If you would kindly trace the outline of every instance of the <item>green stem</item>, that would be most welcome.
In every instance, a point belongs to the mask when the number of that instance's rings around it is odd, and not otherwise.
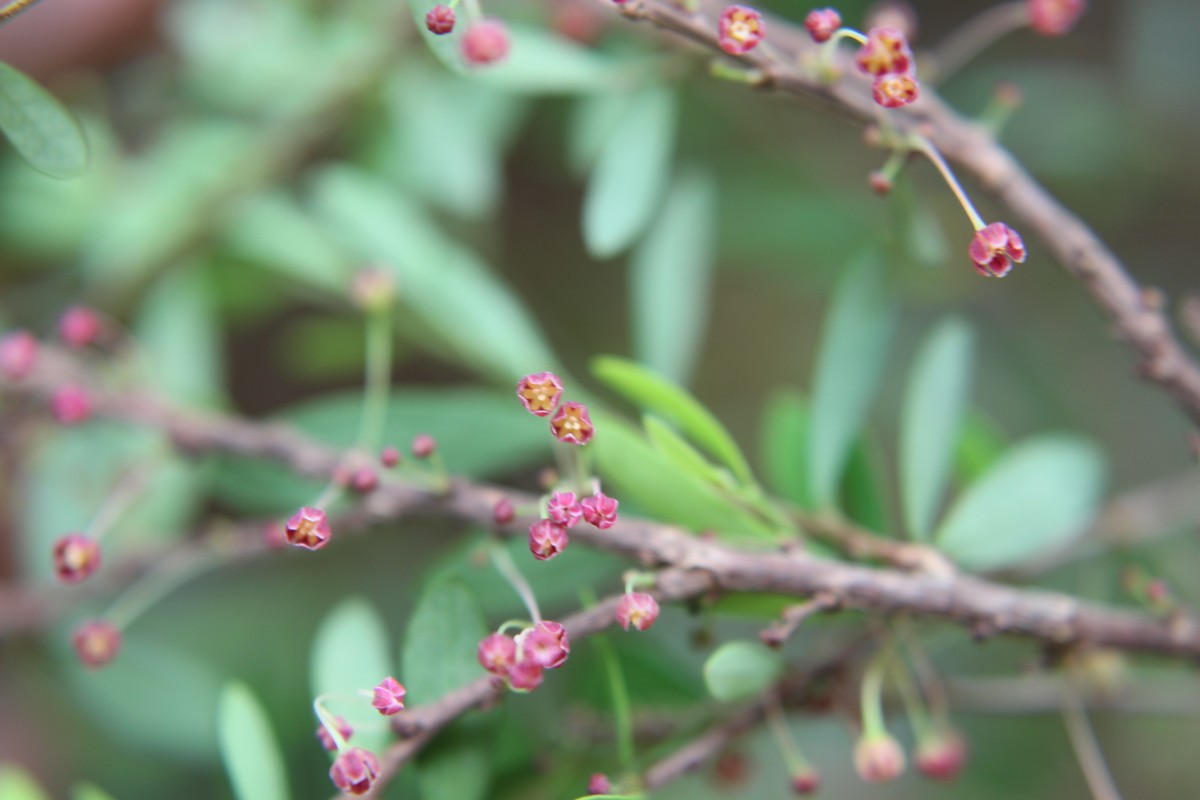
[[[110,607],[105,618],[118,628],[124,630],[143,614],[164,598],[196,576],[223,563],[226,559],[218,554],[211,552],[202,553],[185,552],[177,554],[174,559],[168,558],[154,568],[142,578],[130,586]]]
[[[617,657],[608,637],[602,635],[596,637],[596,646],[603,660],[613,703],[619,763],[625,775],[635,775],[634,752],[634,741],[631,705],[626,682]]]
[[[530,586],[518,569],[508,553],[500,543],[493,541],[490,551],[493,564],[522,600],[535,625],[542,620],[535,596]]]
[[[870,739],[886,736],[882,703],[882,692],[884,679],[893,649],[891,642],[877,650],[868,666],[862,682],[860,699],[864,737]]]
[[[366,325],[366,361],[364,397],[357,443],[360,448],[370,453],[376,452],[381,446],[391,384],[390,378],[392,354],[391,311],[389,306],[368,310]]]
[[[976,231],[982,229],[986,224],[975,208],[951,169],[941,154],[931,142],[923,137],[918,137],[916,141],[916,148],[928,157],[938,170],[957,198]]]
[[[314,712],[323,726],[334,742],[337,750],[339,753],[346,748],[347,743],[338,730],[335,718],[323,705],[324,701],[330,696],[322,695],[314,699],[313,704]]]
[[[764,699],[764,710],[768,725],[782,753],[790,773],[794,775],[810,770],[810,764],[796,745],[788,729],[777,694],[773,691],[769,697]]]
[[[924,701],[914,681],[906,663],[898,658],[892,669],[893,679],[904,705],[914,732],[919,743],[928,741],[934,737],[935,729]]]

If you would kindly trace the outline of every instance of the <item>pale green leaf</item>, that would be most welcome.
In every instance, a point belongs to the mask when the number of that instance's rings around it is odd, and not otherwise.
[[[652,415],[647,415],[642,423],[648,439],[655,449],[682,470],[686,471],[707,482],[720,485],[731,483],[728,473],[713,465],[690,444],[663,421]]]
[[[454,581],[436,581],[422,595],[409,621],[401,655],[403,680],[413,704],[428,704],[466,683],[486,675],[477,660],[477,647],[488,631],[477,601],[463,585]]]
[[[488,753],[481,745],[458,744],[454,746],[432,748],[422,753],[416,763],[416,780],[422,797],[426,800],[482,800],[487,799],[491,765]]]
[[[178,404],[189,406],[217,405],[223,397],[223,367],[221,359],[222,346],[208,278],[201,264],[193,263],[185,270],[177,270],[158,279],[144,297],[134,324],[143,368],[157,391]]]
[[[722,644],[707,660],[703,668],[704,681],[711,695],[721,701],[745,700],[761,694],[773,685],[782,675],[784,664],[780,655],[759,642],[733,641]]]
[[[249,688],[239,682],[230,682],[222,689],[218,709],[218,733],[222,757],[237,800],[286,800],[289,796],[284,762],[264,709]]]
[[[779,392],[771,396],[764,412],[759,439],[766,481],[775,494],[805,509],[812,509],[809,469],[809,406],[800,394],[791,392]]]
[[[629,69],[594,49],[587,48],[550,32],[544,27],[506,24],[511,41],[507,57],[494,64],[470,69],[469,73],[477,80],[495,88],[524,93],[554,94],[601,91],[621,82],[623,73]]]
[[[80,126],[71,113],[51,94],[23,73],[7,64],[0,62],[0,128],[19,155],[33,168],[48,175],[59,178],[75,177],[86,169],[88,158],[87,144]]]
[[[305,287],[315,287],[328,294],[344,296],[350,286],[356,263],[339,244],[301,210],[293,198],[283,192],[274,191],[246,197],[238,203],[224,230],[225,244],[233,254],[256,261],[289,281],[297,281]]]
[[[0,767],[0,800],[49,800],[49,797],[29,772],[18,765],[10,763],[2,763]]]
[[[111,794],[90,783],[79,783],[74,786],[72,792],[72,800],[115,800]],[[0,798],[5,796],[0,791]]]
[[[965,416],[956,445],[954,457],[954,470],[956,481],[962,484],[973,482],[981,476],[1004,455],[1009,445],[1008,438],[995,420],[977,409],[973,409]]]
[[[594,92],[583,96],[573,103],[568,123],[567,142],[567,157],[572,173],[584,175],[595,163],[612,131],[622,120],[631,101],[628,92]]]

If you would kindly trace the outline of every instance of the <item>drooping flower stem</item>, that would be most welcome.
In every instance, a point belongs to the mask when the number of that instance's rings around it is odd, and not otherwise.
[[[924,700],[909,670],[908,666],[903,659],[895,659],[891,669],[893,681],[900,695],[910,722],[918,742],[930,741],[934,736],[935,729]]]
[[[977,211],[951,169],[938,149],[927,139],[923,137],[914,137],[914,148],[925,154],[938,170],[955,195],[976,231],[986,227],[986,223]]]
[[[1121,800],[1121,795],[1114,782],[1076,689],[1072,682],[1072,676],[1067,674],[1063,683],[1063,719],[1073,748],[1090,790],[1095,800]]]
[[[329,699],[330,695],[322,695],[315,698],[312,705],[315,714],[336,747],[336,751],[340,753],[347,747],[347,742],[340,732],[336,721],[332,714],[324,706],[324,701]]]
[[[867,42],[867,37],[855,29],[843,27],[835,31],[832,35],[820,48],[817,64],[818,72],[822,79],[831,82],[836,78],[836,74],[833,70],[833,61],[839,41],[848,39],[864,46]]]
[[[493,541],[489,549],[492,561],[497,570],[518,595],[529,613],[534,624],[541,623],[542,617],[535,596],[527,581],[521,573],[502,544],[497,541]]]
[[[211,551],[198,554],[194,552],[180,551],[158,564],[141,578],[130,586],[117,598],[104,616],[117,628],[124,630],[143,614],[164,598],[193,578],[226,562],[228,558],[217,552]]]
[[[883,685],[889,662],[893,654],[893,644],[889,642],[877,650],[868,665],[862,681],[860,697],[863,731],[863,737],[868,740],[887,736],[883,713],[882,696]]]
[[[364,396],[357,441],[358,447],[367,452],[377,452],[382,445],[383,430],[386,419],[391,382],[390,378],[392,353],[391,306],[387,305],[369,309],[366,318],[366,365],[364,383]]]
[[[811,765],[795,743],[788,728],[777,691],[771,692],[768,697],[764,698],[763,704],[766,720],[773,736],[784,758],[789,771],[793,775],[811,771]]]
[[[146,489],[148,476],[162,463],[159,458],[155,457],[143,463],[137,465],[123,473],[101,506],[95,514],[85,530],[85,535],[99,542],[121,516]]]

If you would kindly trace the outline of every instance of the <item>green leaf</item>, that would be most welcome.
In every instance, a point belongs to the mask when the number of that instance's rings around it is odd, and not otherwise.
[[[477,647],[488,631],[477,601],[463,585],[454,581],[437,581],[424,592],[410,619],[401,655],[403,680],[413,704],[429,704],[462,685],[485,675],[477,660]]]
[[[1009,567],[1063,545],[1083,531],[1101,502],[1106,471],[1101,452],[1087,440],[1067,435],[1045,435],[1027,441],[1012,449],[979,480],[961,495],[948,512],[936,536],[937,547],[961,565],[971,570],[991,570]]]
[[[820,507],[834,504],[839,483],[855,438],[863,423],[883,368],[891,335],[894,309],[884,283],[882,265],[878,256],[872,254],[862,259],[845,273],[837,288],[824,326],[814,374],[810,446],[810,469],[814,499]]]
[[[510,40],[509,53],[503,61],[484,67],[469,69],[469,73],[475,80],[499,89],[524,93],[555,94],[602,91],[622,83],[622,72],[628,73],[629,67],[617,63],[597,50],[587,48],[549,32],[546,28],[507,23]]]
[[[572,172],[578,175],[584,174],[592,167],[602,151],[612,132],[622,119],[631,101],[629,93],[608,91],[584,95],[573,103],[568,124],[567,141],[567,160]]]
[[[845,469],[840,488],[840,506],[849,518],[870,530],[884,534],[889,528],[889,520],[884,459],[870,439],[860,438],[852,449]]]
[[[72,800],[115,800],[111,794],[90,783],[79,783],[74,786],[72,792]],[[0,797],[5,797],[2,791],[0,791]]]
[[[585,192],[582,214],[583,238],[589,253],[597,258],[610,258],[630,246],[648,225],[659,206],[667,183],[676,125],[676,101],[671,91],[661,87],[651,87],[643,90],[633,97],[623,116],[611,129],[594,167]]]
[[[973,335],[969,325],[962,320],[951,318],[942,322],[926,339],[911,370],[904,402],[900,438],[900,479],[906,528],[912,537],[921,541],[928,541],[949,474],[969,392]]]
[[[364,598],[352,597],[341,602],[325,616],[314,638],[310,658],[310,676],[312,695],[316,697],[327,695],[330,699],[323,704],[334,716],[343,715],[356,730],[355,743],[374,752],[387,743],[388,737],[385,732],[374,730],[378,714],[366,700],[357,697],[359,691],[369,690],[393,672],[386,625],[378,611]]]
[[[683,434],[717,461],[729,468],[743,485],[752,485],[754,480],[748,463],[730,434],[710,412],[685,390],[663,377],[636,363],[616,357],[604,356],[592,360],[592,373],[611,389],[642,409],[657,414],[678,427]]]
[[[18,765],[4,762],[0,767],[0,797],[4,800],[49,800],[49,797],[32,776],[24,769]]]
[[[763,458],[764,475],[771,490],[777,495],[804,509],[813,509],[808,455],[810,434],[809,429],[810,415],[808,405],[798,392],[776,392],[769,400],[764,412],[759,442]]]
[[[134,326],[146,375],[157,391],[179,404],[190,406],[211,406],[219,403],[223,396],[223,369],[217,319],[213,307],[209,280],[201,265],[193,262],[187,270],[168,273],[158,280],[144,297]]]
[[[784,664],[780,655],[759,642],[734,641],[723,644],[707,660],[703,668],[704,680],[712,696],[721,701],[744,700],[761,694],[774,684],[782,675]]]
[[[680,384],[686,384],[693,371],[702,343],[707,320],[711,277],[716,252],[717,198],[715,181],[707,171],[691,170],[682,175],[671,188],[657,222],[633,254],[630,265],[630,291],[634,352],[638,360]]]
[[[491,766],[488,751],[481,746],[470,744],[456,744],[451,747],[434,747],[422,752],[416,763],[416,780],[422,797],[426,800],[484,800],[488,795]]]
[[[18,153],[31,167],[52,177],[69,178],[80,174],[86,169],[88,157],[87,144],[79,124],[70,112],[52,95],[27,76],[11,66],[0,61],[0,128]]]
[[[658,452],[667,458],[679,468],[707,482],[726,487],[731,481],[727,472],[711,464],[708,460],[669,426],[657,417],[648,414],[643,421],[643,427],[649,440]]]
[[[218,732],[222,757],[235,794],[239,800],[285,800],[289,797],[284,762],[264,709],[248,687],[238,682],[230,682],[221,692],[218,710]]]
[[[1003,456],[1009,446],[1008,438],[992,418],[977,410],[971,410],[964,419],[954,453],[954,469],[956,480],[962,484],[971,483],[980,477]]]

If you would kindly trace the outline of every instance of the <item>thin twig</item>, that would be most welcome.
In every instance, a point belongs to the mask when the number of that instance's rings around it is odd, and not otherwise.
[[[1064,723],[1077,758],[1095,800],[1121,800],[1121,796],[1112,778],[1082,703],[1068,676],[1062,685],[1063,711]]]

